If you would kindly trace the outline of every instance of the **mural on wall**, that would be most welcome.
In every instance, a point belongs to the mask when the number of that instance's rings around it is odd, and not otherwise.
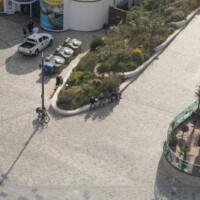
[[[63,30],[63,14],[64,4],[64,0],[41,0],[40,3],[40,8],[41,12],[40,16],[41,26],[46,29],[51,30]]]
[[[10,0],[14,3],[21,4],[27,4],[35,2],[37,0]]]

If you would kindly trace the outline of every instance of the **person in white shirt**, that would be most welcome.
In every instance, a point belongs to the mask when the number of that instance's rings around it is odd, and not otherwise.
[[[39,28],[38,27],[34,27],[32,31],[34,33],[38,33],[39,32]]]

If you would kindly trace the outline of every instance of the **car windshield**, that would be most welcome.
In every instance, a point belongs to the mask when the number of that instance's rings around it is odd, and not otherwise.
[[[27,38],[26,42],[35,43],[37,43],[37,41],[33,39]]]

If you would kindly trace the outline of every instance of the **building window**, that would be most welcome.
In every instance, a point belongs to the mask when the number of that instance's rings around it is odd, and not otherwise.
[[[4,12],[4,0],[0,0],[0,12]]]

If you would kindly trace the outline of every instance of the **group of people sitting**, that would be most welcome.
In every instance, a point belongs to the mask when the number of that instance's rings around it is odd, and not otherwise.
[[[100,95],[99,96],[95,98],[94,96],[91,97],[90,102],[90,110],[95,110],[97,106],[101,107],[105,105],[107,103],[114,102],[112,101],[118,102],[121,98],[121,92],[119,88],[115,88],[110,91],[100,93]]]

